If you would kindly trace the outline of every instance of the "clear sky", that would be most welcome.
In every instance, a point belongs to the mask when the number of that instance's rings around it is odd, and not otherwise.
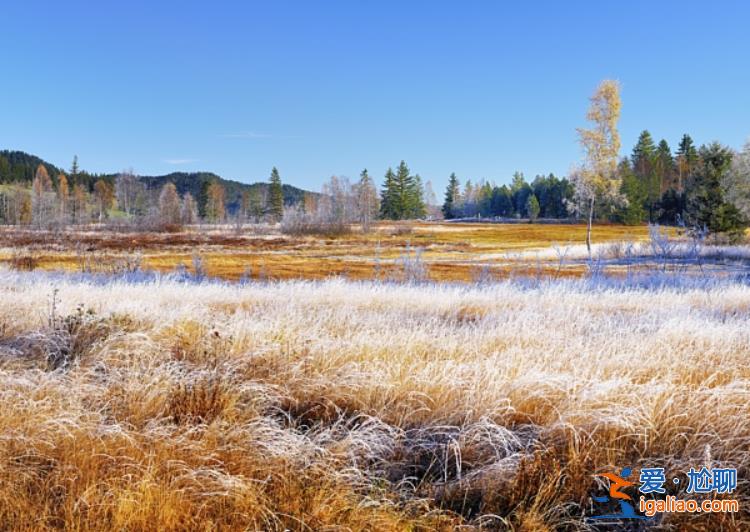
[[[315,190],[331,174],[356,177],[364,166],[380,181],[387,167],[403,159],[441,194],[450,172],[466,178],[509,182],[512,172],[564,174],[581,157],[574,128],[583,125],[588,96],[603,77],[622,82],[623,113],[621,123],[623,153],[629,152],[640,130],[648,128],[656,139],[666,138],[674,149],[682,133],[689,132],[698,144],[717,139],[738,149],[750,135],[750,2],[564,1],[535,2],[423,1],[216,1],[38,2],[28,0],[2,3],[0,31],[0,148],[25,150],[66,168],[76,153],[84,170],[112,173],[131,166],[140,174],[206,170],[240,181],[265,180],[275,164],[286,182]]]

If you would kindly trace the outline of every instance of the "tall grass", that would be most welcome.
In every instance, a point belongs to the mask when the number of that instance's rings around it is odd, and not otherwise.
[[[542,530],[587,529],[586,515],[592,515],[593,473],[622,467],[663,466],[675,474],[702,465],[739,468],[738,496],[745,510],[740,515],[673,515],[658,524],[671,529],[746,530],[750,461],[750,363],[750,287],[729,282],[713,286],[640,288],[567,282],[524,284],[502,283],[467,286],[351,283],[345,281],[227,284],[188,284],[158,279],[139,284],[87,282],[3,272],[0,283],[0,521],[9,529],[67,529],[192,530],[198,529],[319,530],[447,530],[462,526],[489,529]]]

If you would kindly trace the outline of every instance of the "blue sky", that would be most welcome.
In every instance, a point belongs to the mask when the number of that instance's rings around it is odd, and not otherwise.
[[[450,172],[466,178],[509,182],[513,172],[565,174],[580,157],[574,128],[583,125],[588,96],[602,78],[617,78],[622,84],[623,112],[621,123],[623,153],[627,153],[644,127],[674,147],[684,131],[700,143],[717,139],[738,149],[750,135],[750,4],[743,2],[525,2],[423,1],[273,2],[36,2],[32,0],[2,6],[0,100],[0,148],[26,150],[66,168],[76,153],[83,168],[99,173],[131,167],[142,174],[205,170],[247,182],[267,179],[272,166],[277,165],[285,182],[316,190],[329,175],[356,177],[364,166],[380,181],[387,167],[403,159],[441,194]]]

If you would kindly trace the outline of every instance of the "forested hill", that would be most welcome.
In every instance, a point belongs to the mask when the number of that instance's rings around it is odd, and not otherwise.
[[[207,183],[215,180],[223,186],[225,191],[225,200],[229,209],[233,210],[240,203],[242,194],[246,190],[258,189],[262,197],[267,191],[268,183],[262,182],[247,184],[224,179],[214,173],[206,172],[189,173],[181,172],[177,172],[161,176],[140,176],[140,180],[150,189],[158,189],[168,182],[173,182],[181,196],[190,191],[194,198],[200,197],[202,187]],[[282,184],[285,204],[294,204],[302,201],[306,191],[288,184]]]
[[[69,178],[73,177],[75,181],[84,185],[91,191],[96,180],[103,179],[109,182],[113,182],[118,174],[92,174],[82,170],[78,171],[75,176],[71,176],[72,171],[61,169],[36,156],[20,151],[1,150],[0,155],[0,184],[9,183],[30,184],[39,165],[43,165],[56,184],[59,173],[65,173]],[[205,183],[215,180],[224,186],[226,205],[232,212],[240,202],[243,191],[257,189],[264,194],[268,186],[266,182],[259,182],[248,184],[222,178],[214,173],[206,172],[187,173],[183,172],[177,172],[160,176],[139,176],[140,180],[150,189],[160,188],[167,182],[173,182],[181,195],[189,191],[194,198],[198,198]],[[302,200],[306,191],[290,185],[283,184],[284,203],[289,204],[297,203]]]
[[[0,153],[0,184],[5,183],[20,183],[32,181],[36,170],[40,164],[45,166],[50,176],[57,176],[62,170],[38,157],[21,151],[16,151],[2,150]]]

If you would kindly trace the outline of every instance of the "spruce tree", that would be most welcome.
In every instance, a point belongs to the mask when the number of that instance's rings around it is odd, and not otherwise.
[[[620,193],[627,200],[618,210],[615,215],[615,218],[626,225],[636,225],[642,223],[646,218],[647,214],[644,208],[647,198],[646,190],[644,184],[635,174],[629,161],[625,159],[618,165],[618,171],[621,181]]]
[[[79,169],[78,158],[75,154],[73,160],[72,165],[70,171],[71,181],[73,184],[77,183],[77,178],[80,171]]]
[[[444,202],[442,207],[442,211],[445,219],[451,219],[456,217],[456,210],[455,208],[460,195],[460,186],[459,181],[454,172],[450,174],[448,185],[446,189]]]
[[[283,191],[281,179],[278,171],[276,167],[273,167],[271,172],[268,199],[268,211],[271,217],[275,221],[280,221],[283,216]]]
[[[211,181],[206,179],[201,182],[200,189],[198,195],[197,201],[198,207],[198,212],[201,219],[206,219],[207,215],[207,206],[209,202],[208,193]]]
[[[674,178],[674,160],[672,156],[671,150],[666,140],[662,139],[659,143],[656,150],[655,165],[655,169],[658,179],[660,179],[660,197],[668,190],[675,187]]]
[[[414,192],[414,179],[410,174],[409,168],[402,159],[397,169],[395,177],[395,188],[396,192],[395,205],[395,209],[396,219],[404,219],[409,217],[411,206],[412,195]]]
[[[417,173],[411,180],[407,194],[407,203],[404,218],[413,219],[420,219],[426,217],[426,207],[424,199],[424,187],[420,176]]]
[[[535,221],[538,217],[540,210],[540,205],[538,200],[532,192],[528,197],[525,208],[530,222]]]
[[[492,203],[492,216],[509,217],[513,214],[513,208],[512,193],[507,185],[493,188]]]
[[[381,201],[380,212],[381,218],[394,220],[397,219],[396,200],[397,194],[395,180],[395,175],[392,169],[389,167],[385,175],[383,186],[381,193]]]
[[[657,204],[660,198],[661,186],[660,179],[656,171],[656,159],[657,151],[651,135],[646,129],[640,135],[631,155],[631,159],[633,171],[636,177],[642,181],[646,194],[645,208],[647,208],[649,221],[655,221],[656,209]]]
[[[690,184],[687,201],[687,217],[690,224],[698,228],[707,228],[710,233],[726,234],[736,239],[741,238],[747,226],[747,222],[735,205],[728,201],[723,184],[731,168],[733,153],[731,149],[715,142],[708,146],[702,146],[699,152],[700,160]]]

